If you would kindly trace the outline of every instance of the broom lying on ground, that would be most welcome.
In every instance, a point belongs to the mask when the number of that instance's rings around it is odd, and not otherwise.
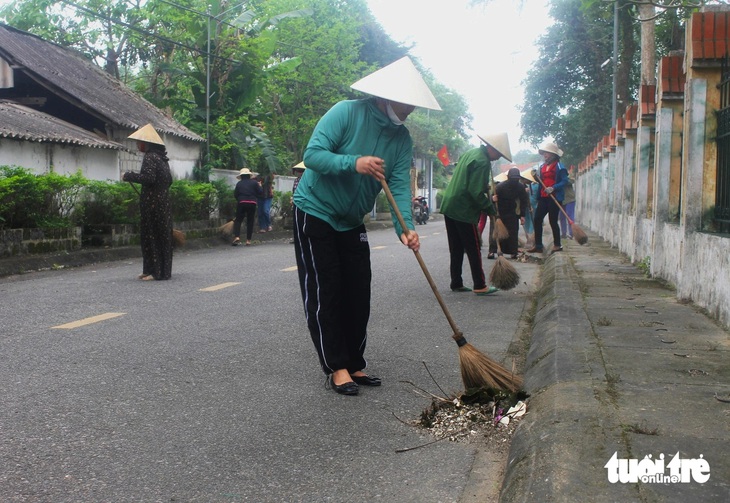
[[[563,207],[557,200],[551,192],[549,195],[557,205],[560,210],[563,214],[569,223],[571,227],[571,231],[573,236],[573,239],[581,245],[587,244],[588,240],[587,234],[570,218],[567,213]],[[539,183],[543,189],[547,189],[543,182],[539,176],[534,177]]]
[[[454,333],[452,336],[459,348],[460,371],[465,389],[487,387],[503,390],[516,391],[522,387],[522,379],[492,359],[480,352],[470,344],[466,340],[456,325],[447,308],[444,301],[419,252],[414,250],[414,254],[428,282]],[[397,217],[399,223],[404,232],[408,232],[408,228],[394,200],[386,181],[382,179],[381,184],[390,205]]]

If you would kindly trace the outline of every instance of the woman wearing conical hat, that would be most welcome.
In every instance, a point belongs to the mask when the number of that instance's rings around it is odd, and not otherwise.
[[[480,296],[494,294],[498,289],[487,285],[482,263],[480,235],[477,225],[481,214],[496,215],[496,211],[487,191],[492,182],[491,171],[491,163],[502,157],[511,162],[511,153],[507,132],[478,136],[484,144],[465,152],[459,159],[443,196],[440,211],[444,216],[450,255],[450,288],[458,293],[471,291]],[[469,261],[473,289],[464,286],[462,274],[463,258],[465,253]]]
[[[261,184],[254,178],[256,174],[252,172],[247,168],[242,168],[236,177],[239,181],[234,188],[234,196],[237,203],[237,209],[236,218],[234,224],[234,239],[231,245],[236,246],[241,245],[240,235],[242,223],[245,217],[246,223],[246,246],[250,246],[253,231],[254,219],[257,209],[258,203],[258,199],[262,198],[264,194]]]
[[[143,271],[139,278],[143,280],[170,280],[171,274],[173,249],[172,230],[172,214],[169,193],[169,188],[172,183],[172,176],[164,143],[151,124],[147,124],[127,137],[137,141],[138,150],[144,154],[140,172],[125,172],[122,176],[123,181],[141,184],[140,199],[140,235],[143,260]]]
[[[560,211],[558,203],[562,204],[564,197],[564,190],[568,182],[568,171],[560,161],[564,153],[555,142],[545,141],[538,147],[538,152],[543,158],[543,162],[533,175],[542,181],[538,196],[537,206],[534,217],[535,243],[533,247],[526,252],[531,253],[543,253],[544,249],[543,242],[543,224],[545,216],[548,216],[553,238],[552,252],[562,251],[561,234],[558,220]]]
[[[294,237],[301,291],[309,330],[322,368],[334,390],[340,394],[357,395],[360,386],[380,386],[381,380],[365,373],[366,362],[364,356],[370,307],[371,265],[364,216],[370,212],[382,187],[380,180],[385,179],[409,228],[403,230],[393,214],[393,222],[398,239],[412,250],[419,250],[419,238],[412,225],[410,182],[410,169],[413,150],[410,134],[403,124],[410,113],[418,106],[440,111],[439,105],[410,59],[405,57],[355,82],[351,88],[369,94],[369,98],[343,101],[334,105],[318,122],[304,154],[305,170],[294,194]]]

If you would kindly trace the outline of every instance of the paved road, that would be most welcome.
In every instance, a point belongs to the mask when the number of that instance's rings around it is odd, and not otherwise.
[[[413,420],[430,404],[403,380],[438,393],[424,363],[444,390],[457,393],[462,387],[458,371],[458,353],[447,324],[411,252],[397,242],[391,229],[370,231],[374,275],[368,369],[385,380],[381,389],[364,389],[359,397],[342,397],[327,389],[304,324],[292,248],[287,239],[268,241],[252,247],[222,247],[177,253],[171,282],[142,282],[135,279],[141,268],[140,258],[66,270],[0,278],[0,500],[61,502],[132,501],[239,502],[457,502],[470,480],[478,443],[441,442],[401,454],[395,450],[427,443],[433,438],[397,419]],[[423,255],[453,315],[471,343],[495,358],[503,358],[515,334],[519,317],[531,296],[537,265],[517,264],[525,283],[513,291],[485,297],[448,292],[448,253],[442,221],[418,227],[423,237]],[[86,325],[78,321],[101,315],[109,317]]]

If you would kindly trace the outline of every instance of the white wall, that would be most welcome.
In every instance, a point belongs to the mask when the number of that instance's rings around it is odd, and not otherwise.
[[[111,149],[102,149],[68,145],[13,140],[2,138],[0,142],[0,165],[12,165],[24,167],[37,174],[43,174],[52,171],[62,175],[75,173],[80,169],[83,175],[87,178],[95,180],[119,180],[118,151]]]
[[[192,178],[193,173],[193,169],[199,161],[201,149],[204,144],[169,135],[165,135],[163,139],[166,147],[170,166],[174,178],[179,179],[187,179]]]

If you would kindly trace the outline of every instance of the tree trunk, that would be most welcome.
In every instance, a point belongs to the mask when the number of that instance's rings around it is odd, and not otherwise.
[[[646,20],[641,22],[641,84],[656,85],[656,63],[655,32],[655,6],[651,4],[651,0],[645,0],[639,6],[640,20]]]
[[[619,29],[621,38],[616,80],[616,117],[621,117],[624,113],[628,104],[632,101],[630,89],[630,72],[632,63],[637,49],[635,40],[634,31],[636,27],[629,10],[631,3],[627,0],[619,0]]]

